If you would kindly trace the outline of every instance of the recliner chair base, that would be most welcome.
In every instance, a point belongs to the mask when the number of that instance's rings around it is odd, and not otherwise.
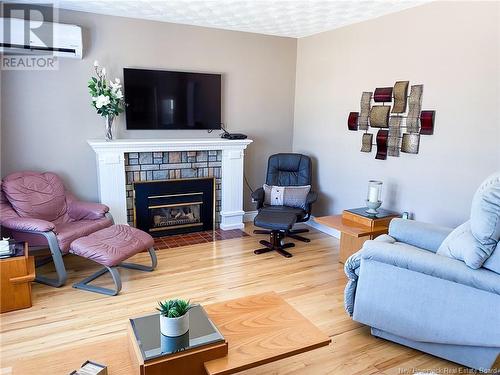
[[[307,243],[311,240],[307,238],[299,235],[301,233],[305,233],[309,232],[309,229],[303,229],[289,230],[285,232],[285,237],[289,237]],[[253,234],[271,234],[271,230],[254,230]]]
[[[254,251],[254,254],[261,254],[273,251],[277,252],[281,255],[287,258],[293,257],[291,256],[293,255],[284,249],[296,246],[294,243],[283,243],[283,239],[287,236],[285,231],[277,230],[266,231],[262,230],[255,230],[254,233],[259,232],[266,232],[270,234],[270,241],[262,240],[258,242],[266,247],[264,248],[258,249]],[[265,233],[259,233],[262,234],[267,234]]]

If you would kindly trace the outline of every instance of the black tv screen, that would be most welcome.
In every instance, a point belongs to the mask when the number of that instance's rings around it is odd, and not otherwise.
[[[161,129],[165,130],[172,129],[221,129],[221,74],[215,74],[149,70],[124,68],[124,85],[126,109],[126,123],[127,129]]]

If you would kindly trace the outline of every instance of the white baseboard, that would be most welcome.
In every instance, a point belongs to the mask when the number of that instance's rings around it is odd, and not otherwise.
[[[221,223],[220,225],[220,229],[225,230],[231,230],[238,229],[242,230],[244,229],[244,225],[243,223],[229,224],[225,224]]]
[[[243,216],[243,222],[253,222],[254,219],[258,212],[259,211],[256,210],[252,211],[246,211]]]
[[[337,230],[327,226],[320,224],[315,221],[314,220],[314,216],[311,216],[310,220],[306,222],[307,225],[322,232],[338,239],[340,239],[340,235],[341,233]]]
[[[311,227],[331,236],[336,237],[334,238],[340,239],[340,233],[339,231],[334,229],[318,223],[314,221],[314,217],[312,215],[310,219],[310,220],[305,223]],[[252,222],[259,211],[255,210],[253,211],[247,211],[244,213],[243,220],[245,222]]]

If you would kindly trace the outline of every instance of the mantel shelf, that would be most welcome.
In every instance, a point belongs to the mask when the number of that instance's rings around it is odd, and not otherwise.
[[[253,141],[249,139],[233,140],[211,137],[206,138],[158,139],[120,139],[111,141],[107,141],[99,139],[87,140],[88,144],[93,148],[95,152],[140,152],[163,151],[185,151],[208,150],[244,149]]]

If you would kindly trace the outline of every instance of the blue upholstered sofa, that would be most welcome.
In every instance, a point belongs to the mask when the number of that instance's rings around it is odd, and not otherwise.
[[[489,195],[485,196],[484,182],[474,197],[470,220],[454,230],[409,220],[396,219],[391,222],[388,234],[366,242],[361,250],[350,257],[345,264],[345,270],[349,280],[345,292],[345,304],[347,312],[357,321],[370,326],[372,334],[485,372],[500,364],[500,246],[496,249],[500,232],[500,173],[496,180],[489,178]],[[482,237],[478,235],[478,229],[486,228],[487,235]],[[480,228],[477,221],[478,212],[481,217]]]

